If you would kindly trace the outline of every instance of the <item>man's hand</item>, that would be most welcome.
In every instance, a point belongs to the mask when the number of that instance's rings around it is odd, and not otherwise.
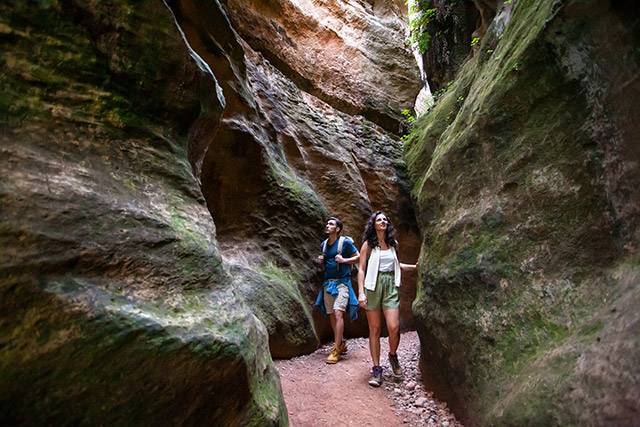
[[[339,254],[335,256],[335,259],[337,263],[344,263],[346,262],[344,258],[343,259],[342,255]]]
[[[358,300],[359,306],[363,308],[364,309],[366,309],[367,303],[367,299],[365,294],[363,293],[361,293],[358,298]]]

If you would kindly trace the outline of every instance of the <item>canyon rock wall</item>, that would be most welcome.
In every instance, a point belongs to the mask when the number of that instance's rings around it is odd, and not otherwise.
[[[326,215],[339,215],[346,223],[345,233],[358,238],[371,209],[386,209],[399,230],[403,258],[412,262],[420,249],[399,138],[400,109],[410,106],[419,88],[417,70],[405,45],[402,2],[245,2],[52,0],[39,2],[5,2],[0,6],[2,55],[0,225],[0,308],[0,410],[3,424],[173,423],[177,424],[266,425],[286,424],[286,411],[270,356],[285,357],[312,351],[328,336],[328,323],[310,308],[321,277],[311,261],[318,254]],[[406,278],[403,325],[411,326],[412,277]],[[348,326],[351,335],[365,334],[366,324],[362,320]],[[283,10],[302,21],[303,27],[283,16]]]
[[[483,29],[481,14],[477,2],[466,1],[462,2],[446,0],[434,0],[430,5],[432,17],[424,32],[427,38],[426,49],[421,55],[424,67],[427,71],[427,80],[433,92],[442,91],[453,81],[459,68],[465,61],[471,50],[471,45],[474,35],[480,36]]]
[[[214,79],[196,68],[164,4],[155,2],[3,2],[1,9],[0,37],[2,41],[1,157],[0,300],[0,420],[3,425],[181,424],[272,425],[285,424],[287,418],[278,378],[269,355],[266,331],[232,285],[232,276],[224,269],[215,239],[215,226],[188,160],[187,134],[192,122],[200,116],[199,92],[207,93],[212,118],[222,112],[222,98],[216,96]]]
[[[360,115],[393,132],[398,134],[402,108],[409,108],[416,95],[416,65],[405,44],[405,13],[402,6],[389,1],[385,8],[381,3],[373,4],[366,2],[336,2],[332,0],[279,0],[268,2],[256,0],[229,0],[228,4],[230,16],[235,28],[254,50],[258,51],[301,89],[342,112]]]
[[[216,6],[192,1],[168,1],[190,48],[213,70],[227,102],[220,122],[202,120],[192,128],[193,145],[202,148],[196,156],[203,192],[218,228],[218,239],[225,262],[232,267],[243,292],[269,329],[272,354],[279,358],[314,350],[319,339],[329,338],[328,323],[306,307],[313,298],[320,282],[319,270],[309,261],[318,255],[325,217],[335,214],[345,222],[344,234],[355,237],[357,244],[370,211],[385,208],[397,224],[404,257],[415,259],[418,251],[417,230],[410,200],[399,137],[384,127],[399,130],[400,109],[409,107],[418,91],[417,68],[404,41],[404,17],[399,6],[380,7],[368,3],[302,2],[256,2],[239,0]],[[403,325],[410,328],[412,320],[409,306],[413,298],[415,278],[408,275],[404,292]],[[347,335],[365,335],[366,324],[362,321],[347,325]],[[249,278],[258,276],[274,278],[271,290]],[[385,84],[380,80],[390,62],[394,71]],[[272,303],[280,299],[284,313],[274,313]]]
[[[495,15],[467,63],[463,64],[454,81],[430,112],[417,121],[406,152],[423,240],[420,262],[421,272],[414,309],[423,348],[422,372],[470,425],[636,425],[640,420],[640,269],[638,247],[640,240],[640,177],[637,121],[640,20],[632,1],[532,1],[520,0],[501,4],[491,12]]]

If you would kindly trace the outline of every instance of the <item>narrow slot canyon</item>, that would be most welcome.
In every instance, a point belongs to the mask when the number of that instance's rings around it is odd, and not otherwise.
[[[52,0],[33,2],[10,0],[0,5],[1,75],[0,142],[0,424],[9,425],[438,426],[445,427],[554,425],[634,426],[640,424],[640,164],[638,111],[640,15],[629,0],[142,0]],[[397,293],[401,375],[392,362],[393,314],[387,329],[383,311],[380,362],[375,365],[366,310],[360,305],[356,321],[344,307],[346,350],[334,345],[334,331],[323,311],[334,279],[320,242],[333,237],[327,224],[339,217],[349,250],[335,253],[347,258],[363,245],[365,225],[373,212],[384,211],[398,245],[381,244],[367,253],[360,279],[357,262],[345,270],[357,300],[371,260],[390,248],[402,280],[387,292]]]

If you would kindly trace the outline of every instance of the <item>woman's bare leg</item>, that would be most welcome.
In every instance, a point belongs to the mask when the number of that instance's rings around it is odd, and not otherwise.
[[[400,338],[400,322],[399,309],[386,309],[383,311],[387,328],[389,335],[389,346],[391,354],[396,354],[397,350],[399,346]],[[378,348],[378,355],[379,353],[379,346]]]
[[[369,328],[369,343],[370,351],[374,367],[380,365],[380,344],[381,322],[381,318],[382,318],[380,310],[370,310],[366,311]]]

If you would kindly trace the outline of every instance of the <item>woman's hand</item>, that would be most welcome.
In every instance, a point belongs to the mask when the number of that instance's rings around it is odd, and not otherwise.
[[[320,255],[313,261],[318,264],[322,264],[324,261],[324,255]]]
[[[408,264],[400,263],[400,265],[401,269],[408,272],[411,271],[415,271],[417,268],[417,264]]]
[[[359,306],[363,308],[364,309],[366,309],[367,304],[367,300],[366,296],[364,293],[364,292],[359,295],[358,300]]]
[[[339,254],[335,256],[335,261],[338,263],[344,263],[346,262],[345,258],[343,258],[341,254]]]

